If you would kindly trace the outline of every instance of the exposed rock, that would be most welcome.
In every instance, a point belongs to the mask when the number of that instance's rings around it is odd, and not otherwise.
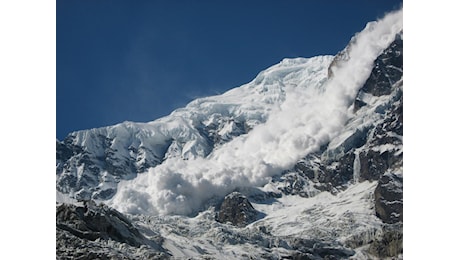
[[[217,214],[217,222],[225,223],[229,222],[238,227],[243,227],[257,219],[258,212],[254,209],[252,205],[246,197],[242,194],[238,192],[234,192],[226,196],[222,204],[221,204],[219,212]]]
[[[387,95],[391,93],[393,84],[402,78],[403,70],[403,42],[399,33],[395,38],[394,42],[382,53],[374,63],[374,67],[372,71],[370,76],[364,85],[362,91],[369,93],[375,96]]]
[[[139,232],[122,214],[117,211],[106,206],[98,206],[94,205],[90,202],[86,202],[84,206],[79,206],[67,204],[62,204],[56,208],[56,224],[57,228],[65,230],[80,238],[91,240],[93,241],[99,238],[102,239],[107,240],[111,239],[119,242],[126,243],[133,246],[139,246],[144,243],[145,238]]]
[[[392,158],[393,154],[387,151],[381,153],[377,151],[369,150],[359,154],[361,167],[360,172],[360,179],[361,181],[365,180],[374,181],[379,179],[382,174],[384,174],[390,165],[388,161]]]
[[[240,135],[248,133],[252,129],[244,122],[227,117],[223,117],[218,119],[214,122],[207,125],[202,128],[200,133],[209,140],[209,145],[216,147],[228,142],[234,138]]]
[[[370,149],[365,150],[359,154],[361,163],[360,172],[360,180],[379,180],[380,178],[387,170],[397,168],[402,166],[403,155],[402,150],[402,133],[403,129],[402,118],[402,95],[389,109],[384,120],[374,128],[373,132],[368,141]]]
[[[366,103],[358,98],[356,98],[353,105],[353,111],[355,114],[358,110],[368,104],[366,104]]]
[[[380,258],[395,257],[403,253],[403,232],[402,225],[389,225],[384,227],[382,233],[378,236],[376,238],[370,245],[368,250],[370,254],[374,255]]]
[[[298,252],[293,255],[291,259],[346,259],[355,254],[354,250],[348,249],[337,243],[332,243],[316,240],[295,238],[289,240],[289,245]]]
[[[388,223],[393,224],[393,223],[402,222],[403,218],[403,181],[402,177],[394,174],[384,174],[380,179],[374,193],[375,201],[375,206],[376,214],[384,223]]]
[[[350,46],[356,42],[356,38],[354,37],[353,36],[349,43],[346,47],[346,48],[335,55],[333,60],[330,64],[328,68],[328,79],[333,77],[334,75],[334,71],[348,61],[350,58],[349,51],[350,53]]]
[[[148,240],[131,224],[130,220],[117,211],[104,205],[96,206],[93,201],[88,201],[82,206],[63,204],[57,206],[56,213],[56,249],[57,259],[135,259],[127,254],[130,250],[134,252],[133,255],[145,254],[148,258],[155,259],[166,257],[164,250],[156,241]],[[120,252],[120,246],[126,248]],[[115,250],[113,247],[119,247]]]
[[[111,240],[107,241],[98,239],[94,241],[80,238],[67,231],[57,228],[56,229],[56,259],[62,260],[79,259],[121,259],[125,260],[132,259],[170,259],[170,255],[164,252],[158,251],[146,246],[137,247],[133,247],[127,244],[121,243]]]

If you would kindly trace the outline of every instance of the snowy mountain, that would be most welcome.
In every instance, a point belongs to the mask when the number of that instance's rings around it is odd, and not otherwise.
[[[361,259],[393,257],[402,258],[402,187],[403,51],[402,10],[388,14],[380,21],[368,23],[364,30],[354,36],[344,50],[335,56],[287,59],[261,72],[253,81],[220,95],[198,99],[165,117],[146,123],[125,122],[117,125],[71,133],[62,141],[56,142],[57,258],[76,257],[130,259],[184,259]]]
[[[146,172],[150,168],[171,160],[187,160],[208,157],[216,149],[237,137],[248,133],[256,126],[265,122],[270,114],[278,111],[285,100],[287,91],[296,88],[318,87],[327,77],[327,68],[332,59],[332,55],[307,59],[302,58],[286,60],[260,73],[255,80],[239,88],[233,89],[222,95],[195,100],[182,109],[178,109],[168,116],[149,123],[140,123],[126,122],[113,126],[76,132],[67,136],[63,142],[57,142],[57,187],[59,191],[70,194],[74,197],[84,199],[109,199],[116,193],[116,185],[119,181],[133,179],[140,173]]]

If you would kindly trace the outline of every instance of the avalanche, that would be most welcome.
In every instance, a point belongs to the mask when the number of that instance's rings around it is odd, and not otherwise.
[[[276,90],[276,94],[285,94],[285,99],[270,115],[266,122],[255,126],[248,134],[242,135],[219,147],[206,157],[199,156],[188,160],[172,158],[132,180],[119,182],[118,191],[109,204],[123,212],[149,214],[179,214],[186,215],[195,213],[202,209],[205,202],[214,197],[222,197],[238,187],[262,186],[270,181],[271,177],[292,166],[295,162],[309,153],[314,152],[340,134],[344,125],[351,116],[350,108],[359,89],[369,76],[375,59],[395,38],[396,34],[402,30],[402,10],[387,15],[381,21],[369,23],[364,30],[356,35],[347,49],[348,59],[332,67],[333,76],[327,81],[327,69],[329,65],[330,57],[318,57],[309,59],[285,60],[261,73],[251,82],[241,89],[232,90],[220,97],[215,97],[216,100],[229,96],[231,100],[244,96],[239,92],[248,89],[258,89],[268,92]],[[205,100],[198,100],[189,105],[186,109],[205,104]],[[270,99],[277,97],[269,95]]]

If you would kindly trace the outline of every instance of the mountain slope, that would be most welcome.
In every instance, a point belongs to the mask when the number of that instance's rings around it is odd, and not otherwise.
[[[131,231],[149,242],[142,246],[125,244],[119,240],[100,238],[96,251],[106,255],[108,248],[124,246],[127,259],[148,255],[159,258],[230,258],[245,259],[256,258],[277,259],[281,257],[292,259],[358,259],[402,257],[402,170],[403,52],[402,9],[376,22],[369,23],[363,31],[355,35],[347,47],[337,55],[308,58],[286,59],[262,72],[252,82],[218,96],[199,99],[163,118],[149,123],[124,122],[118,125],[72,133],[62,142],[57,142],[57,170],[56,175],[57,199],[63,202],[78,200],[98,200],[123,213],[137,231]],[[68,230],[57,228],[57,239],[73,237]],[[90,243],[78,238],[74,245]]]
[[[185,160],[208,156],[213,150],[236,137],[247,133],[256,126],[266,121],[270,113],[277,111],[286,98],[286,88],[305,88],[320,85],[327,77],[326,70],[333,56],[324,56],[307,59],[301,58],[286,60],[262,72],[251,82],[239,88],[233,89],[222,95],[198,99],[192,102],[182,109],[178,109],[168,116],[149,123],[140,123],[126,122],[113,126],[75,132],[68,135],[63,141],[56,144],[57,164],[56,170],[58,190],[80,199],[109,199],[116,193],[119,180],[128,180],[169,159],[177,158]]]

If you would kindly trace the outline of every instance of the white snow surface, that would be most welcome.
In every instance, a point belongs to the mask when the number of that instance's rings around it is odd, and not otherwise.
[[[333,196],[330,192],[322,192],[311,198],[306,198],[295,195],[285,196],[270,204],[259,204],[253,203],[255,209],[268,215],[260,221],[250,224],[256,226],[262,225],[270,227],[272,235],[283,237],[291,236],[309,239],[325,239],[333,237],[340,238],[342,243],[349,239],[351,234],[356,235],[377,229],[381,225],[381,221],[374,215],[373,200],[373,195],[377,182],[372,182],[366,181],[351,186],[346,190]]]
[[[117,138],[123,137],[123,128],[138,127],[136,134],[149,136],[141,139],[152,144],[160,143],[172,136],[182,148],[181,156],[170,156],[162,163],[131,180],[118,183],[118,191],[108,204],[124,213],[154,215],[188,215],[199,212],[207,201],[215,197],[223,197],[238,187],[263,186],[269,182],[271,177],[292,166],[297,161],[309,153],[314,152],[321,146],[344,135],[344,125],[352,116],[352,103],[358,91],[370,74],[375,59],[394,39],[395,35],[402,30],[402,9],[387,15],[380,21],[368,23],[363,31],[355,35],[348,49],[348,59],[332,68],[334,76],[328,79],[326,73],[333,56],[322,56],[311,58],[286,59],[262,72],[251,82],[218,96],[198,99],[192,102],[184,108],[175,111],[169,116],[143,125],[127,122],[106,130],[117,132]],[[209,148],[194,126],[197,121],[212,123],[214,114],[227,115],[232,118],[244,118],[253,129],[247,134],[241,135],[207,153]],[[232,125],[227,125],[219,131],[224,135],[231,130]]]
[[[335,195],[323,191],[313,198],[306,198],[298,196],[285,196],[267,204],[262,203],[258,204],[253,202],[252,205],[266,216],[243,228],[216,222],[214,209],[210,208],[193,217],[179,216],[158,216],[134,215],[130,217],[142,233],[148,237],[159,235],[164,239],[162,246],[167,250],[177,259],[206,259],[205,256],[212,256],[211,259],[276,259],[276,256],[291,255],[291,251],[281,244],[290,238],[305,239],[313,239],[317,241],[336,241],[345,244],[356,239],[369,242],[378,233],[382,223],[373,213],[373,191],[378,183],[365,181]],[[373,259],[359,249],[354,250],[358,256],[362,253],[363,257],[356,259]]]

